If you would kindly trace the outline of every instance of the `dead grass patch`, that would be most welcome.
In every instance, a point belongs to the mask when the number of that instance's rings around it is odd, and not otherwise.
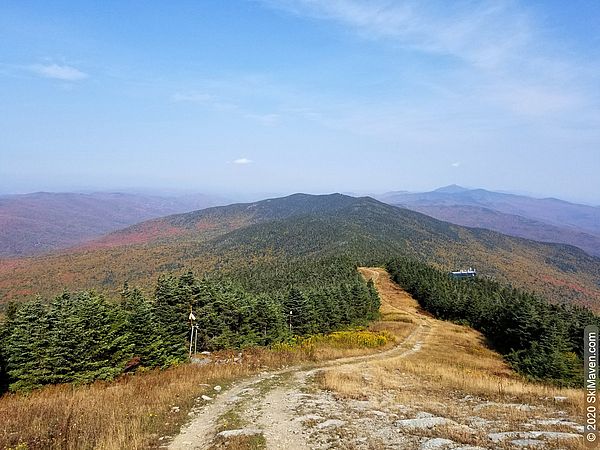
[[[261,371],[312,362],[363,355],[376,352],[377,348],[336,348],[323,343],[313,345],[310,351],[274,351],[267,349],[249,349],[244,352],[241,363],[208,364],[201,366],[185,364],[162,371],[151,371],[141,374],[125,376],[111,383],[99,382],[82,386],[63,385],[46,387],[28,394],[6,394],[0,398],[0,449],[15,447],[21,444],[24,449],[56,449],[67,450],[85,448],[93,448],[102,450],[141,449],[152,447],[162,435],[173,435],[188,418],[187,413],[194,405],[195,398],[203,394],[213,395],[212,386],[229,382]],[[232,351],[212,354],[213,360],[232,361],[238,353]],[[243,448],[244,442],[253,442],[248,436],[233,440]]]
[[[315,380],[320,386],[322,388],[333,392],[335,396],[354,399],[366,399],[365,395],[366,381],[361,374],[353,372],[348,372],[337,369],[333,369],[320,372],[316,375]]]

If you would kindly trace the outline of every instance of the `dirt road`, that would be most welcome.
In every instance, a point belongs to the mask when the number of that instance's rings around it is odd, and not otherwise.
[[[478,450],[489,448],[513,449],[540,446],[547,448],[579,448],[579,419],[562,410],[569,403],[553,406],[551,392],[545,389],[539,391],[517,380],[509,386],[507,379],[496,374],[507,369],[500,357],[484,347],[480,335],[466,328],[433,319],[420,311],[415,300],[393,283],[383,269],[361,268],[363,276],[373,279],[381,297],[382,328],[400,328],[406,337],[390,349],[365,356],[351,357],[264,373],[239,381],[208,400],[167,447],[173,450],[225,448],[308,449],[433,449]],[[470,376],[478,382],[468,382]]]
[[[169,445],[169,449],[208,449],[215,440],[247,435],[263,435],[267,449],[303,449],[320,447],[319,441],[328,441],[330,432],[344,424],[342,420],[310,413],[311,409],[320,410],[319,406],[331,404],[331,394],[324,392],[319,395],[310,394],[315,378],[320,372],[332,368],[352,367],[353,370],[374,361],[395,357],[404,357],[420,350],[431,330],[431,324],[426,317],[416,314],[415,310],[405,307],[404,312],[417,318],[412,331],[403,341],[391,349],[370,355],[339,359],[322,363],[318,366],[307,369],[300,366],[273,372],[267,372],[239,382],[207,403],[200,413],[193,419]],[[380,277],[380,273],[374,269],[363,269],[363,274],[373,279],[382,295],[382,309],[400,309],[398,305],[406,300],[394,298],[392,292],[403,293],[398,288],[392,285],[387,277]],[[219,420],[225,417],[233,418],[244,426],[236,430],[230,430],[218,435]],[[307,427],[307,423],[315,426]]]

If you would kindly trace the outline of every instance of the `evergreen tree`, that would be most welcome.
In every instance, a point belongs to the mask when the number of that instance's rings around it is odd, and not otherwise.
[[[6,366],[11,390],[28,390],[53,382],[52,368],[46,356],[46,350],[49,344],[49,333],[50,329],[47,310],[41,299],[38,298],[20,306],[15,313],[12,323],[12,329],[6,341],[5,350],[7,355]]]
[[[572,386],[581,385],[583,379],[581,365],[583,351],[581,335],[586,324],[599,324],[599,318],[590,311],[581,308],[564,305],[553,305],[534,294],[518,290],[511,286],[504,286],[491,280],[481,279],[467,281],[450,279],[447,275],[425,264],[405,259],[396,259],[387,265],[393,280],[402,286],[418,300],[421,306],[442,319],[460,321],[467,320],[470,325],[483,332],[494,347],[502,353],[516,370],[532,378],[547,380],[557,384]]]
[[[292,334],[300,335],[309,334],[315,331],[316,325],[316,315],[314,305],[301,291],[296,288],[291,288],[285,302],[285,306]]]
[[[163,341],[166,357],[176,360],[183,360],[186,356],[186,341],[189,331],[188,317],[189,313],[189,305],[182,303],[180,296],[178,294],[179,286],[176,278],[171,276],[163,276],[158,280],[155,292],[155,315],[159,326],[163,336]]]
[[[13,323],[17,308],[17,304],[12,302],[7,305],[5,312],[5,318],[4,322],[0,322],[0,395],[8,389],[9,383],[9,379],[7,371],[8,357],[9,355],[7,346],[8,340],[13,328]]]
[[[367,320],[376,320],[379,316],[379,312],[381,305],[381,301],[378,292],[372,279],[369,279],[367,283],[369,305],[367,313]]]
[[[145,298],[141,292],[137,289],[130,290],[127,285],[122,293],[122,304],[128,345],[132,346],[132,351],[133,355],[139,357],[141,366],[151,367],[166,366],[170,361],[170,355],[167,354],[167,349],[163,340],[163,332],[155,313],[155,308],[153,304]]]
[[[251,322],[255,329],[255,333],[258,337],[257,342],[258,345],[268,345],[282,340],[286,334],[287,330],[284,315],[281,306],[277,301],[266,295],[260,295],[256,300],[254,306],[255,311]]]
[[[125,322],[118,307],[110,304],[101,296],[94,293],[84,292],[74,297],[72,303],[72,315],[68,317],[61,316],[65,320],[60,322],[57,328],[71,329],[77,338],[67,345],[54,341],[55,348],[64,352],[70,350],[72,354],[74,381],[87,382],[99,379],[111,379],[121,373],[123,368],[133,355],[132,350],[133,345],[129,344]],[[59,306],[60,302],[54,305]]]

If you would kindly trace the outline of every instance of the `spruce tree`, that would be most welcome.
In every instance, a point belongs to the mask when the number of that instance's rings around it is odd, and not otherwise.
[[[186,341],[189,330],[188,321],[189,309],[189,305],[182,304],[178,295],[178,282],[173,276],[160,276],[155,291],[155,312],[158,325],[163,335],[163,340],[166,356],[173,360],[183,360],[186,356]]]
[[[313,333],[315,328],[315,312],[314,305],[301,291],[296,288],[291,288],[285,302],[285,311],[290,325],[291,323],[291,333],[297,335],[303,335]]]
[[[12,321],[12,327],[4,348],[7,355],[6,366],[11,390],[29,390],[43,385],[53,381],[52,367],[47,357],[46,349],[49,345],[49,326],[47,308],[39,297],[32,301],[22,304],[17,310]]]
[[[133,355],[140,358],[140,365],[147,367],[155,367],[168,365],[169,357],[163,341],[163,333],[162,328],[158,323],[154,305],[144,297],[142,293],[137,289],[131,290],[127,288],[122,292],[122,304],[128,345],[131,345]]]

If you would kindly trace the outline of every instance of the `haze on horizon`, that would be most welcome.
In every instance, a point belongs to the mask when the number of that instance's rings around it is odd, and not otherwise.
[[[600,205],[600,3],[593,1],[440,1],[277,0],[188,1],[170,4],[84,1],[30,2],[6,1],[0,8],[0,193],[144,188],[222,193],[360,192],[367,193],[400,190],[423,191],[450,184],[522,192]]]

